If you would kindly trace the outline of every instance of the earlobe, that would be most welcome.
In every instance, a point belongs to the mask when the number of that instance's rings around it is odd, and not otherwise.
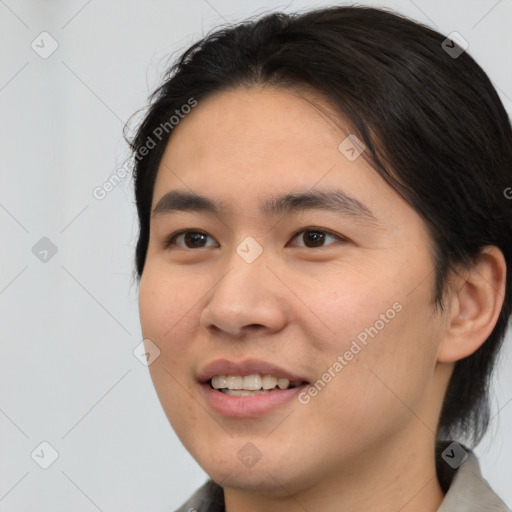
[[[479,256],[471,269],[466,270],[457,277],[450,296],[450,305],[444,338],[439,347],[437,361],[444,363],[452,363],[473,354],[486,340],[494,328],[499,317],[504,301],[506,285],[506,262],[500,249],[495,246],[487,246],[482,248]]]

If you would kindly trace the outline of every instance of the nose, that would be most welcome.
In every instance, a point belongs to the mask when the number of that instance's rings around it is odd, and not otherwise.
[[[240,338],[252,331],[270,332],[277,332],[285,326],[287,319],[286,299],[287,289],[280,279],[276,278],[276,270],[272,271],[267,264],[268,262],[263,254],[254,262],[248,263],[235,253],[230,259],[223,276],[214,287],[209,300],[201,314],[200,323],[206,329],[217,334],[223,333],[234,338]]]

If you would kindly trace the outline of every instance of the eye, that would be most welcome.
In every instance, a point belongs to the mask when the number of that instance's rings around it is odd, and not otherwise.
[[[295,234],[292,240],[296,238],[302,234],[301,240],[304,241],[304,245],[299,245],[299,247],[317,248],[322,247],[326,239],[326,237],[330,237],[336,240],[341,241],[347,241],[347,239],[339,235],[336,235],[325,230],[310,227],[302,230]]]
[[[185,249],[198,249],[213,246],[205,244],[206,240],[210,237],[207,233],[201,231],[187,230],[182,230],[169,236],[164,242],[164,249],[168,249],[175,246]],[[318,228],[310,227],[297,232],[292,238],[292,241],[302,234],[302,240],[305,244],[298,247],[315,248],[320,248],[324,246],[327,237],[331,237],[335,241],[347,241],[346,238]],[[213,244],[214,248],[217,245]]]
[[[208,234],[200,231],[186,230],[182,230],[168,237],[164,243],[164,249],[167,249],[175,245],[182,248],[186,249],[195,248],[199,248],[208,247],[204,243],[209,236]],[[185,246],[178,243],[176,243],[182,240]]]

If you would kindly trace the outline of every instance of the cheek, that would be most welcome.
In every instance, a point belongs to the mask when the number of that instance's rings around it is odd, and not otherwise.
[[[358,350],[354,342],[365,348],[371,340],[384,337],[386,333],[390,331],[393,324],[400,323],[404,308],[403,297],[400,287],[400,283],[395,283],[395,287],[386,286],[382,283],[394,282],[389,277],[381,275],[379,280],[370,278],[362,272],[340,277],[334,276],[323,286],[309,289],[307,294],[311,308],[315,315],[321,322],[315,322],[320,330],[315,337],[311,337],[317,350],[328,355],[342,354],[352,348],[355,355]],[[309,327],[314,327],[312,322]]]
[[[330,275],[321,286],[311,287],[307,294],[318,318],[322,320],[325,337],[319,336],[316,348],[324,353],[343,352],[350,350],[354,342],[361,346],[361,356],[371,344],[379,358],[391,354],[419,351],[418,355],[432,352],[421,340],[429,337],[431,332],[437,332],[435,323],[439,320],[433,315],[431,279],[424,279],[430,270],[430,262],[427,254],[419,253],[414,257],[410,250],[405,256],[391,252],[378,259],[371,258]],[[358,352],[356,346],[352,352]]]
[[[184,362],[190,360],[192,343],[184,342],[187,323],[188,319],[186,313],[190,308],[183,293],[183,288],[177,287],[175,282],[170,281],[163,272],[156,271],[155,266],[148,265],[144,270],[139,287],[139,312],[143,337],[150,340],[158,346],[160,354],[149,366],[150,375],[157,395],[169,422],[180,438],[185,437],[189,422],[198,420],[197,413],[190,399],[190,380],[188,376],[188,370]]]
[[[180,335],[193,313],[193,309],[204,290],[194,288],[195,281],[185,276],[183,272],[175,271],[171,272],[164,266],[152,263],[146,266],[140,282],[139,291],[139,313],[143,336],[154,340],[158,344],[166,345]]]
[[[149,367],[150,374],[160,400],[170,402],[163,406],[166,411],[175,410],[178,401],[181,408],[187,407],[186,396],[190,381],[188,373],[189,369],[185,363],[193,358],[194,336],[194,329],[191,324],[194,311],[193,307],[197,300],[187,292],[186,288],[169,279],[164,272],[158,270],[153,266],[148,266],[145,270],[140,282],[139,291],[139,308],[140,320],[143,338],[151,340],[160,350],[160,354]]]
[[[345,281],[346,286],[340,291],[331,290],[316,297],[318,315],[329,329],[323,328],[327,335],[311,335],[309,339],[314,341],[316,359],[321,361],[319,379],[332,382],[332,394],[325,393],[322,400],[344,405],[357,416],[371,418],[375,410],[384,413],[387,407],[405,409],[400,400],[410,404],[419,403],[432,376],[435,366],[437,348],[441,338],[440,319],[433,314],[429,282],[411,292],[410,280],[402,275],[400,279],[382,275],[380,280]]]

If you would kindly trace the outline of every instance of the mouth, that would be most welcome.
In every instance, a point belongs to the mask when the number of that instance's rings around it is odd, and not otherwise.
[[[207,405],[215,412],[223,416],[235,418],[255,418],[266,414],[277,408],[289,406],[297,396],[309,383],[308,379],[272,364],[258,360],[251,359],[235,363],[227,360],[217,360],[207,365],[196,375]]]
[[[300,387],[309,383],[301,380],[290,381],[289,379],[272,375],[251,374],[246,376],[236,375],[216,375],[207,381],[211,389],[232,396],[252,396],[266,394]]]

